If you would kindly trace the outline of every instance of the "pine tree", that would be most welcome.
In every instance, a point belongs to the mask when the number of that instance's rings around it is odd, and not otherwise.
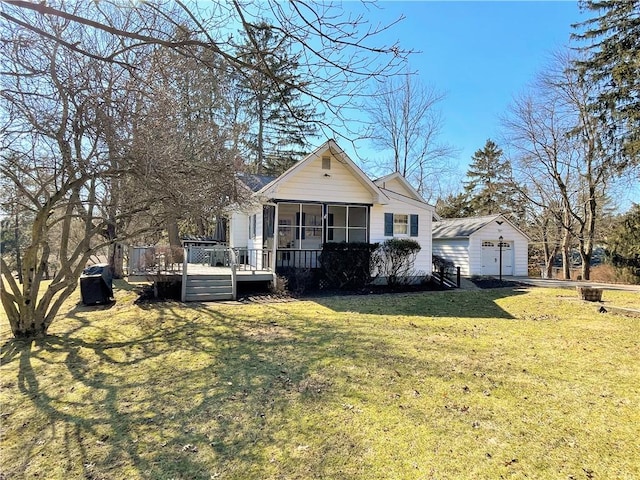
[[[618,267],[626,269],[640,281],[640,204],[634,204],[628,212],[614,220],[614,224],[606,236],[607,252],[613,264]]]
[[[310,104],[304,103],[299,89],[293,87],[303,82],[298,71],[299,67],[298,56],[290,54],[288,46],[269,23],[263,22],[249,28],[250,38],[243,44],[238,46],[238,57],[245,62],[255,65],[255,69],[241,72],[238,78],[238,85],[244,94],[244,104],[248,116],[254,125],[247,145],[253,153],[252,168],[258,174],[267,173],[279,175],[307,152],[308,138],[317,132],[313,120],[317,118],[314,109]]]
[[[607,127],[610,138],[616,145],[620,158],[619,169],[623,169],[630,164],[640,165],[640,0],[581,0],[580,4],[582,9],[595,12],[595,17],[573,26],[577,29],[585,28],[582,32],[573,34],[573,38],[589,42],[582,50],[586,54],[586,58],[576,62],[578,69],[590,83],[599,86],[596,96],[592,100],[592,107]]]
[[[467,193],[460,193],[456,194],[450,194],[444,197],[438,199],[435,206],[437,214],[444,218],[462,218],[470,215],[469,208],[469,199]]]
[[[464,183],[464,192],[468,198],[468,212],[473,215],[488,215],[502,213],[518,213],[520,209],[517,204],[518,196],[511,182],[511,165],[509,160],[503,158],[503,152],[493,141],[488,139],[483,149],[477,150],[472,157],[472,162],[467,172],[468,181]]]

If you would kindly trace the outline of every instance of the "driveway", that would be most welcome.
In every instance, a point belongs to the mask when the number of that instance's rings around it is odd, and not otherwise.
[[[511,280],[535,286],[557,288],[574,288],[577,286],[587,286],[606,289],[609,290],[622,290],[640,293],[640,285],[613,284],[587,281],[560,280],[554,279],[533,278],[521,276],[505,277],[505,279]]]

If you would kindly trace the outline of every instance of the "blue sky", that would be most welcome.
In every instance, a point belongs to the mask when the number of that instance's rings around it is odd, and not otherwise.
[[[402,48],[420,51],[410,58],[411,69],[417,72],[420,81],[446,93],[446,98],[440,105],[444,122],[442,140],[460,150],[455,160],[463,177],[473,152],[483,147],[487,139],[491,138],[500,143],[500,115],[504,114],[513,98],[523,91],[548,62],[553,52],[570,45],[571,24],[584,20],[587,16],[580,12],[577,1],[387,1],[379,3],[379,8],[370,8],[366,16],[372,25],[389,23],[403,14],[407,18],[379,39],[390,45],[397,40]],[[343,8],[348,11],[362,8],[359,3],[344,2]],[[371,146],[362,143],[357,146],[366,150]]]

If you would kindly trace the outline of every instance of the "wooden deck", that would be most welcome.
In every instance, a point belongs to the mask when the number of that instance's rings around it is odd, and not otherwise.
[[[236,278],[237,282],[260,281],[269,281],[273,280],[273,272],[266,270],[255,270],[243,269],[243,265],[239,265],[236,271]],[[187,270],[187,274],[197,276],[220,275],[231,275],[231,267],[221,267],[209,266],[198,264],[188,264]]]
[[[170,271],[165,271],[142,273],[136,273],[128,276],[129,282],[153,282],[160,277],[168,281],[183,277],[183,271],[173,270]],[[244,265],[240,265],[236,271],[236,278],[237,282],[263,281],[273,281],[273,272],[268,270],[255,270],[243,269]],[[193,276],[231,275],[231,267],[222,267],[210,266],[199,264],[187,264],[187,275]]]

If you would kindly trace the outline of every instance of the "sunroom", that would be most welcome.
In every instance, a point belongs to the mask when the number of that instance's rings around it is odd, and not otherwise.
[[[355,243],[368,242],[370,237],[369,226],[370,205],[357,204],[305,203],[284,201],[264,206],[262,222],[263,228],[263,250],[275,253],[275,267],[315,268],[319,266],[318,259],[324,243],[339,242]],[[249,223],[257,226],[257,219],[252,218]],[[256,237],[260,235],[256,230]],[[252,228],[250,224],[250,237]]]

